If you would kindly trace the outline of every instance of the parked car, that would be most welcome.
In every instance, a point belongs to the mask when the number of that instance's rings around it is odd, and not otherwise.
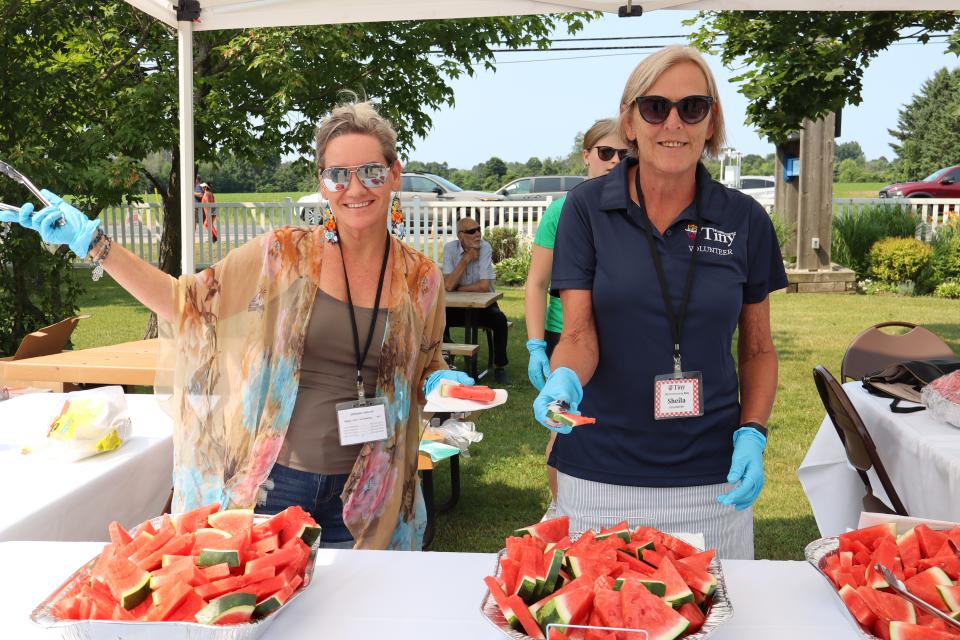
[[[575,186],[586,180],[586,176],[535,176],[515,179],[502,187],[495,193],[508,200],[542,200],[548,197],[556,199],[564,195]]]
[[[454,201],[492,201],[503,200],[501,196],[489,192],[466,190],[440,176],[434,174],[413,172],[415,173],[401,173],[401,190],[400,195],[401,201],[418,198],[423,200]]]
[[[890,184],[879,191],[879,197],[884,198],[960,198],[960,165],[956,165],[942,168],[920,181]]]
[[[733,187],[752,197],[765,207],[769,206],[772,207],[775,199],[775,177],[771,176],[740,176],[739,187]]]

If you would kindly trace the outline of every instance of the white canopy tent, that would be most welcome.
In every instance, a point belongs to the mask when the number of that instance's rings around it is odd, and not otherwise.
[[[442,19],[557,13],[586,10],[616,13],[670,9],[693,11],[707,10],[892,11],[942,10],[951,11],[960,9],[960,0],[912,0],[909,4],[902,0],[765,0],[534,0],[360,0],[352,1],[337,0],[124,0],[177,30],[179,51],[179,84],[181,207],[181,244],[183,273],[194,273],[193,206],[193,183],[186,176],[193,176],[194,156],[193,113],[193,62],[192,39],[193,31],[245,28],[388,21]]]

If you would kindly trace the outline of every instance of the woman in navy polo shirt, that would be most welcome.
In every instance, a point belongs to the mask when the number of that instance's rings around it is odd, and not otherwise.
[[[777,383],[777,358],[770,330],[768,294],[788,284],[770,216],[751,198],[714,182],[699,160],[705,155],[715,156],[724,144],[723,115],[713,74],[697,51],[674,45],[647,57],[631,74],[622,96],[620,122],[624,136],[636,152],[605,176],[582,184],[568,194],[555,241],[552,287],[560,293],[565,315],[562,336],[551,358],[552,371],[533,406],[538,422],[559,433],[549,464],[558,469],[557,513],[570,515],[572,531],[611,525],[623,519],[673,532],[701,532],[723,558],[753,558],[753,505],[764,483],[763,450]],[[557,402],[597,419],[597,425],[563,428],[547,418],[547,405]],[[731,351],[733,333],[738,329],[739,378]]]

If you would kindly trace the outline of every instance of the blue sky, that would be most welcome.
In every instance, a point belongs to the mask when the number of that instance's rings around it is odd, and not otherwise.
[[[577,131],[584,131],[597,118],[615,115],[626,78],[645,53],[640,52],[571,52],[498,54],[497,72],[479,71],[475,76],[461,78],[453,82],[457,105],[432,113],[433,129],[424,139],[418,140],[408,159],[447,162],[451,167],[468,168],[495,155],[507,161],[526,161],[530,156],[553,157],[565,155],[570,151]],[[937,68],[958,66],[958,57],[945,51],[945,44],[898,44],[881,53],[866,70],[861,105],[844,108],[840,142],[859,141],[869,159],[883,155],[892,160],[894,156],[887,130],[896,126],[898,112]],[[588,24],[578,37],[651,36],[686,34],[693,29],[682,24],[683,19],[696,15],[692,12],[661,10],[626,20],[610,15]],[[774,147],[744,123],[747,100],[728,79],[736,74],[724,68],[717,57],[707,58],[716,74],[726,115],[728,143],[742,153],[770,154]],[[612,44],[671,44],[679,41],[668,40],[578,43],[559,43],[554,46],[608,46]],[[571,37],[565,32],[557,32],[555,38]],[[605,55],[606,57],[568,58]]]

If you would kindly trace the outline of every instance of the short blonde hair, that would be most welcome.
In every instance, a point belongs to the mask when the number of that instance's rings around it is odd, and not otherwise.
[[[621,100],[622,111],[619,117],[620,131],[625,132],[624,124],[630,116],[637,97],[644,95],[662,74],[675,65],[684,62],[691,62],[698,66],[703,74],[707,84],[708,95],[713,98],[713,106],[711,116],[714,127],[713,136],[706,141],[704,152],[707,156],[714,158],[718,157],[725,144],[725,130],[723,112],[715,79],[707,63],[696,49],[678,45],[671,45],[651,54],[637,65],[627,80]],[[637,141],[629,141],[631,147],[636,151]]]
[[[369,101],[351,101],[334,108],[326,119],[317,127],[315,136],[316,162],[318,173],[325,168],[325,148],[331,140],[342,135],[351,134],[360,134],[374,136],[380,143],[387,165],[392,166],[398,159],[396,145],[397,135],[390,122],[379,114]]]
[[[619,122],[617,118],[604,118],[596,121],[584,135],[582,146],[584,151],[590,151],[602,139],[611,135],[615,135],[622,138]]]

